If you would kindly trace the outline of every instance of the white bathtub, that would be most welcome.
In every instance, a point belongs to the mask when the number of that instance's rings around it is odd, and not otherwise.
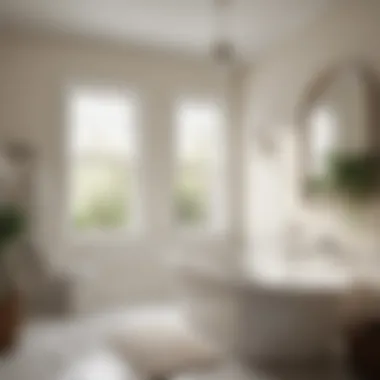
[[[221,271],[211,268],[190,265],[182,268],[181,273],[186,310],[191,323],[206,336],[214,341],[227,352],[236,356],[245,357],[259,361],[281,361],[317,359],[330,353],[330,346],[339,333],[339,308],[343,289],[339,286],[331,287],[319,287],[314,280],[313,286],[303,286],[290,282],[279,281],[278,277],[274,277],[275,281],[259,281],[252,276],[248,278],[238,274],[231,274],[227,270]]]

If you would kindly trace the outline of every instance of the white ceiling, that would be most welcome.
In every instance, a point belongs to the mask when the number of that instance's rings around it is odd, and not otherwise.
[[[41,29],[58,30],[70,33],[119,39],[135,43],[175,49],[186,52],[206,53],[215,37],[214,0],[0,0],[0,19],[4,24],[13,26],[34,27]],[[248,57],[292,34],[327,10],[335,0],[232,0],[231,13],[231,33],[238,51],[244,56]]]

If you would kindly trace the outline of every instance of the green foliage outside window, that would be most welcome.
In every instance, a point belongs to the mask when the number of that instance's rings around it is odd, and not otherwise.
[[[204,181],[202,181],[202,168],[196,165],[192,166],[188,166],[182,169],[181,175],[177,183],[175,197],[176,220],[181,225],[198,225],[203,223],[207,216],[207,208],[205,204],[207,194],[204,187]]]
[[[102,229],[106,230],[126,227],[131,220],[131,207],[134,200],[131,193],[131,182],[130,173],[125,164],[116,166],[114,162],[78,162],[74,171],[74,196],[73,223],[75,227],[80,230]],[[176,183],[174,201],[176,222],[182,226],[200,226],[206,221],[208,209],[206,204],[208,195],[205,180],[205,175],[201,162],[184,166]]]
[[[129,172],[124,163],[118,165],[113,162],[100,162],[90,163],[84,162],[77,165],[74,175],[74,182],[76,186],[76,194],[74,202],[74,223],[75,227],[82,230],[87,229],[113,229],[126,226],[130,220],[131,198]]]

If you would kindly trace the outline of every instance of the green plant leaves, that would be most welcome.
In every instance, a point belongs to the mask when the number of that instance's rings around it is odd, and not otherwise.
[[[359,154],[345,153],[335,153],[330,158],[328,167],[328,171],[323,178],[308,178],[306,182],[306,189],[309,194],[318,194],[330,192],[340,195],[344,195],[357,201],[364,201],[375,196],[380,195],[380,155],[376,153],[363,153]]]
[[[333,189],[339,193],[344,193],[353,198],[360,199],[371,197],[378,194],[380,181],[379,180],[380,156],[376,154],[368,154],[344,154],[334,155],[331,160],[330,169],[330,175],[332,182]]]
[[[24,212],[17,206],[13,204],[9,203],[0,204],[0,253],[7,244],[9,244],[19,236],[24,230],[26,226],[26,220]]]

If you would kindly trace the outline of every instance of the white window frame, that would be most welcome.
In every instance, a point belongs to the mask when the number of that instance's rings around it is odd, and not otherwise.
[[[141,106],[140,97],[137,92],[128,86],[121,86],[117,84],[91,83],[76,82],[65,85],[64,100],[65,111],[63,128],[64,132],[63,136],[64,140],[63,149],[64,181],[63,206],[63,232],[66,240],[70,242],[89,243],[96,243],[116,244],[133,240],[140,238],[142,233],[144,224],[142,191],[142,137]],[[108,231],[96,230],[80,232],[73,227],[72,219],[71,169],[75,158],[71,152],[71,141],[72,125],[70,125],[70,121],[71,96],[76,91],[113,92],[125,95],[126,100],[131,100],[133,105],[135,114],[134,139],[136,155],[133,167],[134,186],[132,191],[133,193],[133,221],[130,225],[122,227],[118,229]]]

